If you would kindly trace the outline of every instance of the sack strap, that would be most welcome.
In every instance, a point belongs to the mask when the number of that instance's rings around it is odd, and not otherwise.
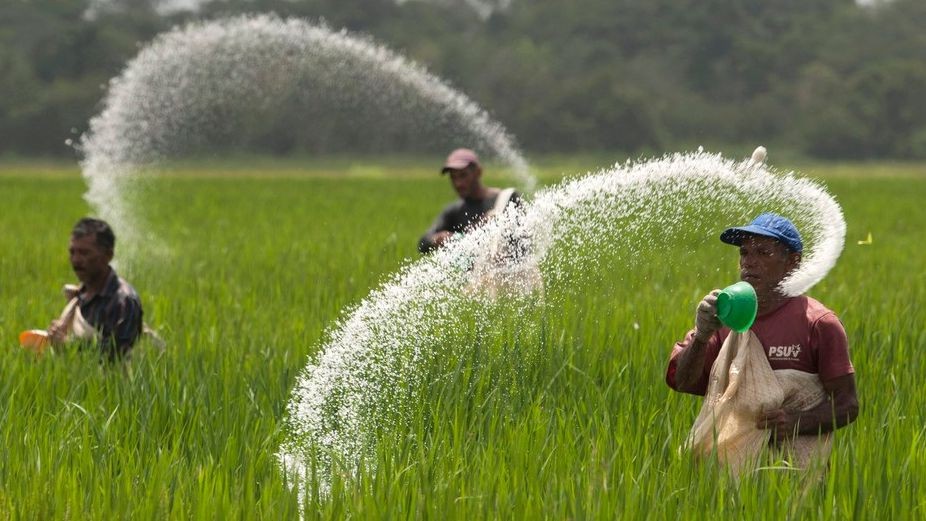
[[[73,317],[78,306],[78,302],[79,302],[77,297],[72,297],[68,302],[60,315],[58,320],[66,324],[67,326],[67,330],[70,330]]]
[[[508,205],[516,189],[508,187],[504,189],[499,193],[497,197],[494,205],[491,211],[490,210],[490,215],[500,215]]]

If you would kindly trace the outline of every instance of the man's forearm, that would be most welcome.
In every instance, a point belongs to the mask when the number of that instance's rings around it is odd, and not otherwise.
[[[817,406],[809,410],[796,412],[796,430],[798,434],[814,434],[830,432],[849,424],[856,419],[858,412],[858,405],[854,401],[840,404],[827,397]]]
[[[693,336],[690,345],[682,351],[677,360],[675,379],[678,390],[689,392],[693,392],[703,373],[706,355],[705,354],[707,345],[706,341],[698,339],[697,336]]]

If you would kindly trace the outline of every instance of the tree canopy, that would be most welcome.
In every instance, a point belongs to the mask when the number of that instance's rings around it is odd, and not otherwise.
[[[325,0],[227,0],[204,3],[197,12],[164,11],[165,0],[8,0],[0,8],[0,153],[24,155],[73,155],[65,141],[82,133],[106,94],[105,86],[155,34],[185,22],[260,11],[324,21],[332,27],[363,33],[418,62],[466,93],[510,129],[524,148],[533,152],[566,153],[581,151],[662,151],[684,142],[783,143],[815,156],[831,158],[926,158],[926,65],[926,1],[900,0],[862,7],[852,0],[580,0],[513,0],[490,12],[473,10],[465,1]],[[268,144],[268,153],[308,151],[340,140],[334,134],[324,139]],[[398,136],[395,147],[409,147],[407,136]],[[329,132],[351,132],[332,125]]]

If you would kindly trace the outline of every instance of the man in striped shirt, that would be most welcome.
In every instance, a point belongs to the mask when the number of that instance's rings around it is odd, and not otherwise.
[[[110,226],[104,221],[91,218],[82,218],[72,229],[69,246],[69,255],[71,266],[81,283],[79,287],[69,293],[68,298],[77,299],[74,316],[70,319],[63,318],[53,321],[48,330],[50,342],[54,345],[63,345],[80,328],[75,326],[76,321],[81,321],[97,334],[91,337],[78,339],[95,341],[102,355],[111,360],[127,355],[142,333],[143,325],[143,312],[140,299],[134,288],[117,274],[110,264],[114,256],[115,236]]]

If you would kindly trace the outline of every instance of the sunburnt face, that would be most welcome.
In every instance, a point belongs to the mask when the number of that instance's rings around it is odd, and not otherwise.
[[[748,282],[754,287],[760,299],[775,291],[783,279],[800,264],[800,254],[792,252],[783,244],[774,238],[756,235],[751,235],[744,238],[739,248],[740,256],[740,274],[741,280]]]
[[[81,282],[86,283],[97,280],[105,274],[112,257],[111,251],[106,250],[99,246],[94,235],[90,234],[80,237],[71,236],[69,246],[69,260],[75,274]]]

